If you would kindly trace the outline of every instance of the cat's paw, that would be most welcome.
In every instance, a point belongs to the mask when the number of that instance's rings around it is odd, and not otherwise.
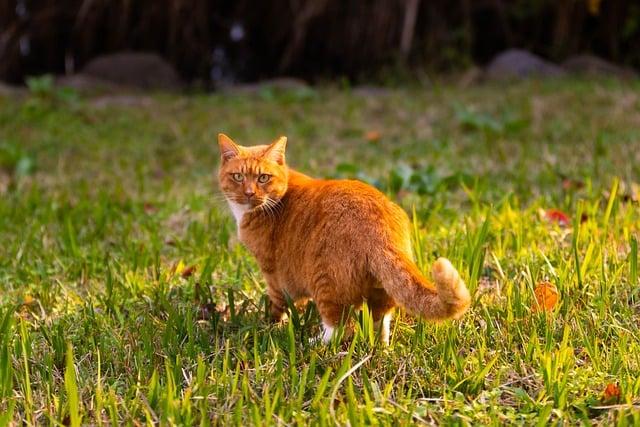
[[[331,342],[335,328],[323,323],[323,331],[319,334],[309,339],[309,343],[313,345],[320,343],[327,345]]]
[[[389,346],[390,340],[390,328],[392,317],[392,313],[388,313],[384,315],[383,320],[379,320],[374,323],[374,328],[380,328],[380,337],[381,341],[384,346]]]
[[[321,335],[321,339],[324,344],[329,344],[333,336],[335,329],[335,328],[323,322],[323,331]]]

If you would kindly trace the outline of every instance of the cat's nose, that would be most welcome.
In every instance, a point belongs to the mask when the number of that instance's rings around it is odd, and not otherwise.
[[[245,196],[249,199],[250,199],[255,195],[255,191],[252,189],[246,189],[244,192]]]

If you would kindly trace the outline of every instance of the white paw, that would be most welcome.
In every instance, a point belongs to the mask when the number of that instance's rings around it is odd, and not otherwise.
[[[392,313],[388,313],[383,317],[382,324],[381,337],[384,344],[388,346],[389,345],[390,337],[390,328],[392,317]]]
[[[373,323],[376,330],[380,327],[380,323],[382,323],[382,326],[380,334],[381,339],[384,345],[388,346],[390,339],[390,326],[393,314],[390,312],[383,316],[383,320]]]
[[[333,335],[335,328],[323,322],[323,326],[322,341],[324,344],[328,344],[330,341]]]

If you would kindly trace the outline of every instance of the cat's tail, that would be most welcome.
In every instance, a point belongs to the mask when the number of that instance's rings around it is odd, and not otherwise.
[[[412,260],[402,253],[387,253],[371,265],[372,272],[392,298],[409,312],[422,318],[436,320],[455,319],[461,317],[469,307],[471,300],[469,291],[450,261],[444,258],[437,259],[431,268],[435,286],[424,277]]]

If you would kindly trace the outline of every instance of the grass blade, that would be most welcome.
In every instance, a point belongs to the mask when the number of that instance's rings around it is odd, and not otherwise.
[[[77,384],[73,353],[73,349],[71,343],[68,343],[67,347],[66,362],[66,367],[64,375],[64,383],[67,396],[67,400],[69,408],[69,414],[72,427],[78,427],[81,425],[80,406],[80,402]]]

